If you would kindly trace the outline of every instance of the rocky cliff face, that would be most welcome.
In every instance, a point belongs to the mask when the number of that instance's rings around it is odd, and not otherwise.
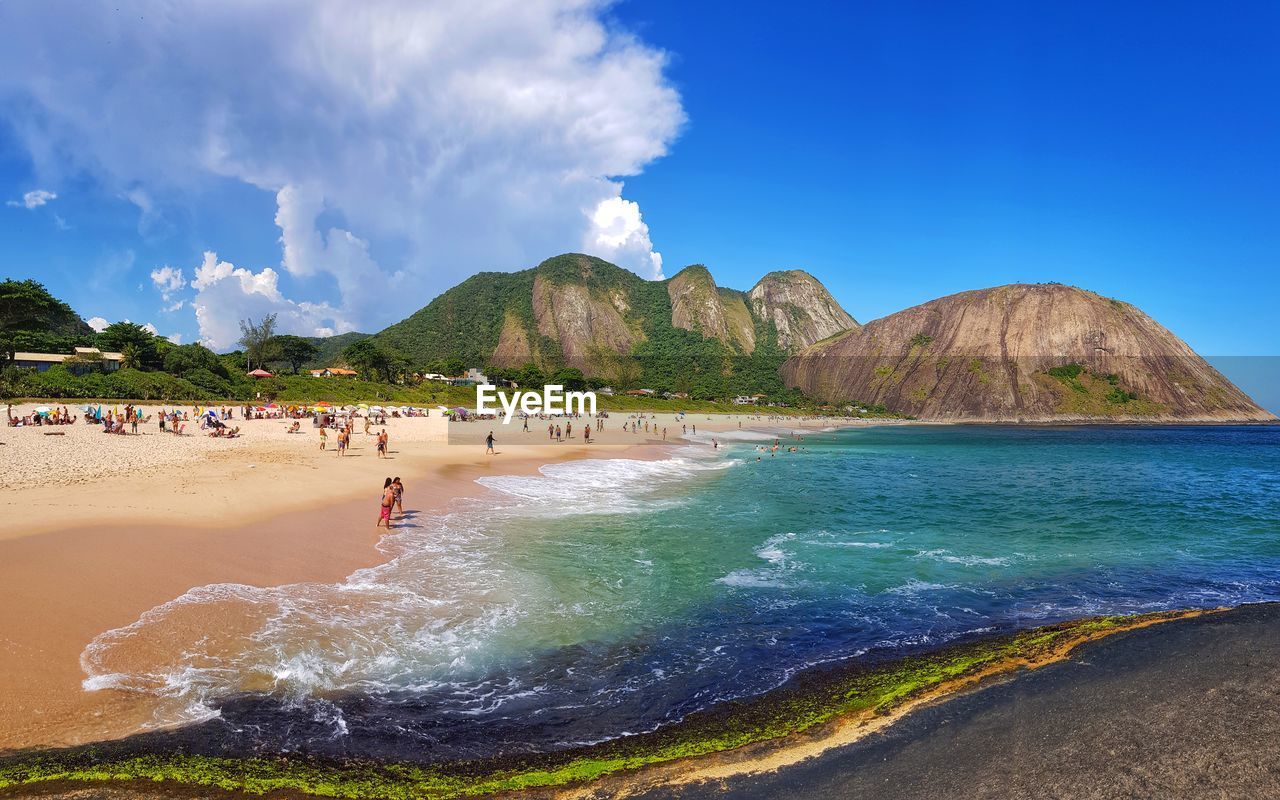
[[[1184,343],[1134,306],[1075,288],[1058,285],[1011,285],[951,295],[899,312],[808,348],[787,361],[782,368],[785,383],[827,400],[878,403],[905,414],[932,419],[991,421],[1176,420],[1181,421],[1274,420]]]
[[[703,265],[694,265],[684,269],[668,282],[667,289],[672,309],[671,324],[675,327],[698,332],[707,337],[718,339],[739,352],[752,353],[755,347],[755,325],[742,293],[717,287],[709,271]]]
[[[643,333],[623,316],[630,309],[627,294],[622,288],[600,288],[577,283],[556,283],[539,274],[535,279],[533,290],[533,309],[538,334],[558,341],[563,353],[565,364],[590,374],[596,365],[599,353],[630,353],[633,345],[643,338]]]
[[[858,324],[836,301],[816,278],[800,270],[767,273],[749,292],[749,301],[756,317],[771,322],[776,326],[779,344],[785,349],[795,351],[846,330],[858,328]]]

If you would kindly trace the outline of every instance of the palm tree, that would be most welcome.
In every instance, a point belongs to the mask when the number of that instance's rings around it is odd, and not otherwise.
[[[121,349],[121,364],[122,368],[133,369],[139,369],[141,365],[140,353],[136,345],[127,342]]]

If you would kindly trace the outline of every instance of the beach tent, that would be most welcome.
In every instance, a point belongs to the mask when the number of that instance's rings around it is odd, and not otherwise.
[[[251,371],[246,374],[256,378],[266,378],[273,377],[273,374],[264,370],[259,368]]]

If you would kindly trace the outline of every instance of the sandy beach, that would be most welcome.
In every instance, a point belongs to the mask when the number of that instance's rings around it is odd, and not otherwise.
[[[97,634],[131,623],[143,613],[198,586],[219,583],[272,586],[304,582],[331,582],[385,560],[373,522],[383,476],[400,475],[406,483],[406,509],[427,514],[486,490],[474,481],[484,475],[532,473],[552,461],[601,457],[658,458],[667,453],[661,430],[667,428],[666,445],[710,444],[716,433],[740,429],[823,429],[839,423],[834,420],[771,420],[742,415],[677,419],[672,415],[647,416],[651,431],[623,429],[630,416],[616,413],[586,446],[578,429],[571,441],[549,441],[545,421],[530,420],[530,430],[483,421],[447,426],[442,418],[388,418],[389,459],[376,459],[374,439],[358,424],[348,456],[338,457],[330,434],[328,451],[320,451],[318,432],[304,419],[301,434],[286,433],[290,423],[282,419],[236,420],[243,434],[237,439],[212,439],[189,424],[186,435],[161,434],[154,420],[134,435],[114,436],[88,424],[0,428],[0,607],[0,749],[73,744],[128,735],[147,719],[150,705],[141,698],[118,690],[84,692],[80,653]],[[219,619],[192,619],[188,629],[215,632],[232,646],[243,627],[253,624],[229,608]],[[498,455],[485,455],[483,437],[494,429]],[[184,645],[177,639],[148,645],[163,651]],[[699,436],[681,437],[681,424],[698,425]],[[14,408],[16,415],[30,414],[36,403]]]

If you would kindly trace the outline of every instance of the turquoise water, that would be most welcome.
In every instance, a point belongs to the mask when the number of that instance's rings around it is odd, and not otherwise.
[[[559,748],[653,729],[725,700],[758,694],[817,664],[900,656],[962,639],[1083,616],[1280,599],[1280,428],[1115,428],[887,427],[805,435],[797,453],[759,454],[748,432],[716,452],[702,442],[658,461],[594,460],[548,466],[540,476],[485,478],[488,494],[445,518],[420,520],[385,543],[392,560],[335,586],[203,587],[98,640],[85,653],[90,688],[114,686],[152,692],[162,701],[159,722],[192,721],[195,740],[231,750],[305,750],[431,760]],[[122,673],[110,665],[156,637],[194,602],[242,605],[263,622],[250,641],[232,651],[195,642],[179,657]]]

